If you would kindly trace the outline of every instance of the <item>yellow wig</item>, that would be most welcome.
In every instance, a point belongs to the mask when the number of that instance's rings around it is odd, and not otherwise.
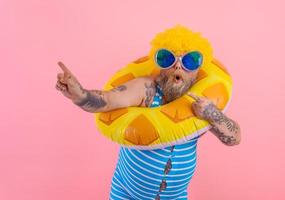
[[[156,51],[161,48],[165,48],[170,50],[176,54],[178,56],[182,54],[183,53],[190,51],[199,51],[203,56],[203,61],[202,66],[207,65],[211,62],[213,58],[211,45],[208,40],[202,37],[201,37],[200,33],[196,33],[181,25],[177,25],[172,28],[168,29],[163,32],[157,34],[151,42],[152,47],[149,53],[150,58],[153,58]]]

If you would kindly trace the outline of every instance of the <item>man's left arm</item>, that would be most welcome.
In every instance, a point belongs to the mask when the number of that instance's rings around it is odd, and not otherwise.
[[[196,101],[192,103],[192,107],[196,115],[201,118],[208,121],[212,126],[213,127],[209,130],[218,137],[220,141],[226,145],[230,146],[237,145],[240,143],[241,139],[240,127],[238,123],[228,117],[219,110],[209,99],[202,97],[197,96],[191,93],[188,93],[191,97],[195,99]]]

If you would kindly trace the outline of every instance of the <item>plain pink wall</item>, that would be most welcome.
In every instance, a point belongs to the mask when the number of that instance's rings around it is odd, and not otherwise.
[[[149,42],[155,34],[180,23],[202,33],[213,45],[215,57],[222,61],[228,68],[234,79],[233,98],[227,114],[240,123],[242,131],[242,141],[240,145],[232,147],[225,146],[210,132],[199,141],[197,169],[189,187],[189,198],[193,200],[250,200],[254,199],[267,200],[285,199],[284,180],[285,176],[284,147],[285,138],[284,129],[285,78],[284,73],[285,26],[284,1],[280,0],[263,1],[255,0],[177,1],[156,0],[140,1],[127,0],[123,1],[104,1],[84,0],[80,1],[56,0],[43,1],[33,0],[22,1],[18,0],[0,0],[0,35],[1,99],[0,108],[1,112],[0,135],[0,200],[103,200],[108,199],[111,180],[117,159],[119,146],[102,136],[95,127],[93,114],[86,112],[75,106],[55,89],[56,75],[61,71],[57,64],[60,59],[69,67],[87,89],[100,89],[113,73],[129,62],[147,53],[150,47]]]

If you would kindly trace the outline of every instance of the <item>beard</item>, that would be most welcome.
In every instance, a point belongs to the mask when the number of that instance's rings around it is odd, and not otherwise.
[[[159,74],[155,81],[162,89],[166,103],[168,103],[180,97],[186,92],[187,92],[194,82],[195,78],[183,77],[182,74],[172,73],[174,74],[161,74],[163,73]]]

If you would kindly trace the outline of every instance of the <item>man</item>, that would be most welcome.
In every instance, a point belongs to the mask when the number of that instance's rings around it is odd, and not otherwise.
[[[130,149],[122,147],[120,149],[118,163],[112,181],[112,185],[109,199],[187,199],[187,187],[194,173],[196,165],[196,144],[199,136],[190,140],[186,144],[175,145],[164,149],[150,150],[142,150]],[[181,58],[188,52],[184,51],[177,51],[173,60],[166,68],[162,67],[158,76],[154,77],[140,77],[129,81],[109,91],[93,90],[84,89],[76,78],[66,66],[61,62],[58,63],[64,73],[59,73],[56,87],[63,95],[72,100],[73,103],[89,113],[104,112],[120,108],[133,106],[154,107],[157,96],[162,100],[160,104],[166,104],[176,99],[185,94],[194,83],[197,77],[200,65],[190,70],[183,62]],[[211,132],[217,136],[220,141],[226,145],[231,146],[239,144],[241,139],[240,128],[237,122],[231,119],[220,111],[211,101],[204,97],[200,97],[190,93],[187,94],[196,100],[192,105],[193,110],[198,117],[208,121],[212,125]],[[182,30],[186,33],[191,32],[184,28]],[[175,27],[173,31],[180,28]]]

